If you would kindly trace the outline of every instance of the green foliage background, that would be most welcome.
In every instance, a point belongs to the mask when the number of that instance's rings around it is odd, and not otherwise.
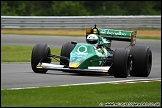
[[[161,1],[1,1],[1,16],[81,16],[100,15],[161,15]]]

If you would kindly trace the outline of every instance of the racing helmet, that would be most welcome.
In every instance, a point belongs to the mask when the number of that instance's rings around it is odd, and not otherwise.
[[[94,34],[89,34],[91,35],[88,35],[86,39],[87,43],[93,44],[97,44],[98,42],[98,36]]]

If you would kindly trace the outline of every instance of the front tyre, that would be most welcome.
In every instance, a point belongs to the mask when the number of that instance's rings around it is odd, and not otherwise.
[[[66,57],[70,59],[70,54],[73,49],[75,46],[75,44],[73,44],[69,41],[70,42],[65,42],[62,46],[60,56]],[[69,60],[62,58],[60,58],[60,65],[70,66],[69,65]]]
[[[117,49],[116,49],[113,56],[113,63],[112,68],[114,77],[122,78],[126,78],[129,74],[130,70],[130,58],[129,51],[125,49],[121,48]]]
[[[152,53],[149,47],[145,46],[135,46],[131,48],[130,53],[132,57],[132,71],[130,71],[130,75],[132,76],[141,77],[146,77],[150,74],[151,70],[152,62]]]
[[[52,54],[51,53],[50,49],[47,44],[37,44],[33,47],[31,57],[31,64],[32,70],[36,73],[45,73],[48,71],[44,69],[37,69],[36,67],[40,61],[46,63],[50,63],[51,62],[51,58],[48,56]]]

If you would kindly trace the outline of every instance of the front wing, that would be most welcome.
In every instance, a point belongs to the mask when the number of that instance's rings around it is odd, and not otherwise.
[[[77,72],[87,72],[102,73],[108,73],[108,71],[110,67],[111,66],[89,66],[88,69],[74,69],[68,68],[63,65],[54,64],[46,63],[39,63],[36,68],[39,69],[54,70],[62,71]]]

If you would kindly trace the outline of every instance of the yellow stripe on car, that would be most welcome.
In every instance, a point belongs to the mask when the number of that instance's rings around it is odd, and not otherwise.
[[[108,70],[103,70],[103,72],[108,72]]]
[[[70,63],[69,66],[71,68],[78,68],[79,66],[79,64],[75,63]]]
[[[37,68],[42,68],[42,66],[37,66]]]

